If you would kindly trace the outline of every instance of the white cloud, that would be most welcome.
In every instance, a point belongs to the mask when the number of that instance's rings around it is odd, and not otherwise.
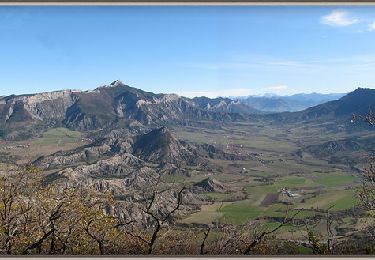
[[[272,85],[274,86],[260,87],[256,89],[244,88],[243,88],[226,89],[209,91],[182,91],[177,93],[178,95],[188,97],[190,98],[204,96],[211,98],[222,97],[234,97],[254,95],[262,95],[266,93],[281,94],[289,94],[294,91],[292,90],[286,85]]]
[[[250,61],[242,62],[235,61],[229,62],[205,63],[199,63],[201,62],[193,63],[187,63],[183,65],[191,68],[209,70],[245,70],[260,67],[258,66],[278,67],[276,68],[286,67],[284,68],[291,67],[304,67],[307,65],[299,61],[287,60],[271,60],[251,59]]]
[[[264,88],[265,90],[270,91],[280,91],[287,90],[288,88],[288,86],[284,85],[278,85],[274,86],[271,86]]]
[[[295,90],[290,88],[286,85],[280,84],[281,85],[276,85],[266,86],[260,89],[260,94],[271,93],[269,94],[286,95],[290,95],[295,93]]]
[[[324,24],[330,25],[331,26],[340,27],[352,25],[358,23],[359,23],[360,20],[356,18],[352,17],[351,17],[349,12],[338,10],[334,10],[336,11],[333,11],[329,14],[325,16],[322,17],[321,22]]]
[[[253,65],[252,63],[240,62],[220,62],[218,63],[190,63],[185,65],[192,68],[193,68],[209,70],[214,70],[233,69],[246,69],[252,67]]]
[[[221,97],[238,96],[247,96],[253,94],[253,91],[250,89],[238,88],[240,89],[227,89],[223,90],[205,91],[184,91],[176,93],[179,95],[191,98],[195,97],[204,96],[211,98]]]
[[[368,30],[371,31],[375,31],[375,22],[373,22],[368,25]]]
[[[326,69],[330,69],[334,66],[344,68],[344,67],[357,68],[357,69],[371,67],[375,66],[375,55],[371,54],[353,56],[313,59],[295,60],[267,59],[248,62],[241,62],[235,61],[212,63],[213,62],[201,63],[187,63],[182,65],[190,68],[194,68],[210,70],[249,70],[254,68],[259,69],[270,70],[275,69],[279,70],[284,69],[292,69],[300,71],[306,71],[310,72],[313,70]],[[372,28],[375,32],[375,21]]]

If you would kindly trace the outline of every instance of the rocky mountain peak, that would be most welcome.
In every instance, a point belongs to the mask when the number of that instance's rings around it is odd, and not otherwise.
[[[179,146],[178,140],[174,138],[170,132],[165,126],[152,130],[144,135],[140,135],[136,140],[134,149],[138,154],[142,150],[142,154],[146,154],[161,153],[167,153],[171,148],[175,146]]]
[[[237,112],[238,108],[232,108],[208,109],[205,103],[209,102],[211,106],[217,105],[223,99],[212,100],[208,98],[203,98],[201,107],[199,99],[190,99],[173,94],[156,94],[131,87],[126,85],[121,80],[115,80],[111,84],[102,86],[90,91],[84,91],[80,92],[68,90],[26,95],[4,97],[0,99],[0,127],[7,127],[12,124],[13,129],[8,128],[6,135],[13,131],[17,131],[22,134],[19,130],[24,126],[28,127],[32,124],[43,126],[54,124],[60,124],[66,127],[78,130],[93,130],[116,125],[121,126],[133,124],[138,124],[150,126],[155,126],[173,122],[177,124],[184,123],[185,120],[211,120],[218,121],[243,119],[241,115],[232,113]],[[241,109],[241,111],[248,111],[248,109]],[[166,134],[165,129],[162,133]],[[228,104],[229,100],[224,102]]]
[[[147,161],[160,164],[167,163],[185,164],[192,165],[197,165],[201,163],[199,157],[196,153],[196,151],[189,146],[181,142],[176,138],[171,133],[168,128],[164,127],[160,127],[149,132],[145,134],[142,134],[135,138],[133,149],[133,154],[134,154],[144,160]]]
[[[172,137],[172,135],[168,128],[164,126],[161,127],[156,129],[150,132],[151,133],[155,133],[159,135],[167,135],[171,137]]]
[[[126,85],[120,80],[116,80],[114,81],[109,85],[111,86],[115,86]]]
[[[228,189],[224,186],[224,184],[215,179],[211,178],[206,178],[199,182],[194,184],[194,187],[201,190],[208,192],[224,192]]]

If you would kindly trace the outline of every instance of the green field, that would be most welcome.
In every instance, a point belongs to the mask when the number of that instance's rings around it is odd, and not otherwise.
[[[356,205],[358,204],[358,200],[355,196],[355,191],[351,190],[332,190],[320,195],[315,198],[310,199],[305,202],[304,205],[307,208],[316,208],[325,209],[330,207],[334,205],[333,210],[341,210],[351,208]]]
[[[249,204],[244,202],[238,202],[240,203],[235,203],[224,206],[223,208],[219,210],[223,215],[221,219],[224,222],[230,222],[236,224],[242,224],[246,223],[249,219],[253,219],[261,214],[261,213],[265,210],[259,207],[253,206]]]
[[[70,130],[66,128],[63,128],[59,127],[61,128],[56,128],[50,129],[43,133],[41,137],[36,140],[35,143],[36,145],[45,146],[49,146],[54,145],[59,146],[63,146],[67,144],[72,143],[80,142],[80,141],[82,134],[79,132]]]
[[[210,176],[230,187],[230,191],[223,193],[214,192],[201,194],[216,202],[212,205],[204,205],[200,211],[184,219],[184,223],[204,223],[221,222],[237,224],[244,224],[249,221],[264,219],[268,228],[274,227],[280,224],[273,219],[283,219],[288,211],[289,216],[302,209],[295,218],[301,220],[321,214],[315,210],[324,210],[332,207],[331,211],[342,211],[358,205],[358,200],[354,187],[360,186],[360,180],[348,166],[331,164],[324,159],[319,159],[308,153],[302,153],[302,156],[295,156],[300,147],[312,144],[317,144],[338,138],[344,138],[346,134],[333,132],[322,136],[320,125],[295,127],[290,131],[268,125],[259,125],[255,123],[239,123],[216,130],[208,130],[196,127],[187,129],[179,128],[175,133],[182,139],[194,143],[208,143],[220,147],[226,152],[246,154],[247,152],[258,153],[258,157],[235,161],[215,160],[216,164],[222,166],[223,171]],[[281,194],[275,199],[276,194],[284,187],[298,195],[292,198]],[[233,198],[240,192],[244,195],[237,200],[221,204],[221,202]],[[193,183],[201,178],[197,176],[186,178],[187,182]],[[301,253],[308,253],[309,249],[301,247]],[[283,227],[282,232],[286,233],[293,230]],[[247,168],[247,173],[241,173],[241,168]],[[259,177],[265,180],[259,181]]]
[[[31,139],[8,143],[0,142],[0,146],[12,146],[12,148],[6,151],[11,155],[18,157],[17,162],[22,164],[28,162],[32,161],[36,159],[41,156],[49,155],[59,151],[65,151],[79,147],[89,143],[89,139],[83,138],[84,134],[80,132],[61,127],[49,129],[41,133],[38,137],[34,137]]]
[[[358,178],[351,175],[335,173],[319,173],[306,177],[296,177],[288,176],[275,178],[272,184],[262,185],[252,184],[252,180],[249,176],[246,182],[246,177],[240,182],[235,181],[231,183],[233,189],[242,189],[247,196],[245,200],[228,203],[220,209],[215,209],[215,207],[203,207],[201,212],[195,214],[193,218],[188,219],[187,222],[202,223],[206,223],[212,220],[237,224],[243,224],[258,217],[285,217],[288,208],[290,215],[297,211],[292,209],[327,209],[332,206],[332,210],[343,210],[351,208],[358,204],[358,200],[355,196],[355,190],[345,190],[340,186],[350,184],[354,185]],[[276,201],[267,207],[261,206],[267,195],[277,193],[282,187],[287,187],[300,193],[300,197],[297,198],[279,197],[293,204],[288,206]],[[208,197],[220,203],[235,195],[235,190],[231,193],[203,193]],[[308,211],[304,210],[299,213],[297,218],[306,218],[316,214],[312,211]],[[220,179],[225,181],[225,177]]]
[[[181,222],[184,223],[196,223],[209,224],[219,220],[222,216],[222,213],[220,212],[220,208],[228,204],[226,203],[213,203],[215,204],[208,205],[204,205],[201,207],[201,211],[192,214],[188,217],[182,220]]]
[[[315,180],[314,179],[315,182],[326,186],[333,187],[339,186],[341,185],[350,184],[354,182],[357,178],[351,175],[335,174],[328,174],[330,175],[324,174],[319,174]]]
[[[164,176],[163,180],[166,182],[171,183],[182,183],[186,180],[185,179],[183,176],[177,175],[168,175]]]
[[[198,147],[202,144],[211,144],[228,154],[242,156],[244,159],[209,158],[211,171],[197,166],[189,166],[184,169],[190,172],[188,176],[174,175],[164,175],[162,179],[166,188],[176,185],[185,185],[190,188],[196,183],[208,177],[217,180],[226,186],[225,191],[198,191],[202,205],[197,208],[196,212],[182,217],[179,221],[183,223],[208,224],[219,222],[241,225],[249,221],[263,221],[268,229],[277,226],[279,221],[285,217],[288,211],[289,216],[301,209],[303,209],[295,218],[301,220],[319,215],[318,210],[324,210],[334,206],[331,210],[340,213],[358,204],[358,199],[355,195],[355,188],[360,185],[360,180],[348,165],[330,163],[324,158],[319,158],[308,152],[299,150],[307,146],[345,137],[344,133],[330,133],[322,136],[320,126],[316,125],[308,127],[303,125],[288,129],[273,125],[254,122],[240,122],[211,128],[197,127],[177,127],[172,130],[176,137]],[[83,135],[79,132],[70,130],[66,128],[53,128],[41,134],[39,138],[32,140],[32,146],[34,150],[30,151],[31,155],[38,156],[76,147],[84,144]],[[297,196],[293,197],[280,193],[284,187]],[[283,232],[287,233],[294,230],[283,226]],[[149,167],[157,168],[156,164]],[[301,251],[307,250],[301,247]]]

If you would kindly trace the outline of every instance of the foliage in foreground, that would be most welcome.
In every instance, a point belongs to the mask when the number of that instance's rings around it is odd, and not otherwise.
[[[171,210],[160,215],[158,210],[153,210],[153,205],[157,199],[157,195],[154,191],[145,200],[144,214],[148,216],[151,222],[147,225],[135,225],[134,221],[125,222],[113,214],[109,214],[106,209],[115,203],[110,194],[101,194],[82,186],[68,187],[70,186],[43,185],[40,175],[34,167],[28,166],[23,169],[13,169],[9,168],[0,176],[0,253],[6,255],[32,254],[43,255],[78,255],[131,254],[144,255],[148,254],[157,255],[232,255],[255,254],[259,255],[300,254],[340,254],[340,251],[334,249],[330,240],[324,241],[312,230],[308,230],[308,242],[302,243],[295,241],[282,240],[277,238],[276,231],[286,225],[290,225],[298,212],[286,217],[282,222],[271,229],[266,229],[254,221],[242,226],[224,225],[219,227],[199,228],[184,228],[173,225],[172,217],[182,203],[184,187],[179,191],[175,205]],[[342,243],[337,248],[344,252],[348,249],[350,253],[373,253],[372,245],[360,250],[359,246],[351,248]]]

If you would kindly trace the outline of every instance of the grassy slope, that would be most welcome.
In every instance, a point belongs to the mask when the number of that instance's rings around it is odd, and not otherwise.
[[[81,133],[76,131],[72,131],[66,128],[58,127],[60,128],[56,128],[50,129],[43,133],[41,137],[36,140],[35,144],[38,145],[44,146],[53,145],[62,146],[68,143],[72,143],[79,142],[82,135]]]
[[[323,209],[335,204],[334,210],[340,210],[353,207],[357,202],[353,191],[344,189],[349,186],[358,185],[358,178],[352,175],[350,171],[338,166],[329,164],[325,161],[313,157],[305,153],[301,159],[293,155],[301,146],[320,142],[317,137],[321,137],[322,141],[343,137],[343,133],[328,133],[322,137],[319,125],[309,128],[305,126],[298,128],[293,128],[288,132],[284,129],[280,129],[267,125],[260,126],[255,123],[240,123],[229,127],[224,127],[216,131],[196,128],[188,129],[179,129],[175,132],[182,138],[191,142],[204,143],[211,143],[221,147],[226,151],[226,144],[231,144],[237,147],[241,146],[243,152],[254,152],[261,153],[262,157],[272,162],[263,165],[254,160],[236,161],[231,164],[238,164],[238,169],[244,167],[248,169],[247,179],[237,179],[240,171],[228,166],[224,161],[220,162],[224,169],[224,173],[213,177],[230,184],[232,188],[237,190],[241,189],[248,195],[245,200],[228,203],[219,210],[220,215],[216,215],[212,218],[212,208],[210,208],[211,215],[205,215],[205,207],[200,214],[195,214],[195,219],[188,219],[187,223],[191,221],[198,223],[219,219],[223,221],[239,224],[258,217],[267,216],[285,216],[285,205],[278,203],[266,207],[260,206],[263,199],[270,193],[275,193],[283,187],[287,187],[293,191],[306,193],[304,202],[295,199],[292,208],[306,208],[317,207]],[[264,177],[268,176],[273,182],[272,184],[261,186],[250,178],[255,176]],[[219,203],[229,197],[230,194],[211,193],[207,196]],[[299,214],[301,218],[314,214],[305,210]],[[317,194],[311,197],[314,192]]]

